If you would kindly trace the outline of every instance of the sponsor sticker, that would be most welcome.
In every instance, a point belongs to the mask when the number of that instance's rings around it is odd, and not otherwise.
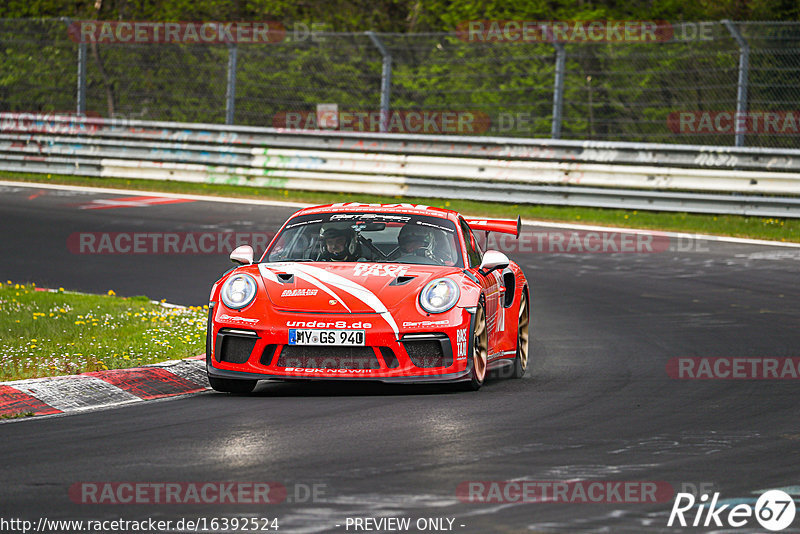
[[[449,326],[450,321],[446,319],[445,320],[431,321],[427,320],[423,321],[415,321],[417,322],[407,321],[403,322],[403,328],[431,328]]]
[[[332,322],[320,321],[315,321],[287,321],[285,326],[292,328],[324,328],[347,329],[367,329],[372,328],[372,324],[368,322],[357,321],[349,324],[347,321],[336,321]]]
[[[232,316],[227,314],[223,314],[218,318],[223,321],[242,323],[249,324],[257,324],[261,320],[251,318]]]
[[[467,358],[468,338],[468,329],[464,328],[456,331],[456,345],[457,351],[456,360],[463,360]]]
[[[380,371],[380,369],[346,369],[324,368],[310,368],[286,367],[284,371],[295,373],[320,374],[360,374],[371,373],[376,371]]]
[[[403,276],[407,273],[409,268],[407,266],[380,264],[355,264],[353,272],[354,276],[361,276],[366,277],[370,276],[387,277],[392,277]]]
[[[318,291],[317,289],[286,289],[281,293],[281,297],[300,297],[313,296],[317,295]]]

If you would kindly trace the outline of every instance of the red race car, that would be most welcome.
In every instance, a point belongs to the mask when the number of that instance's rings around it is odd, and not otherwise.
[[[230,256],[238,265],[213,285],[210,299],[206,354],[208,379],[214,390],[233,393],[249,393],[260,379],[320,379],[371,380],[402,383],[459,382],[468,389],[477,390],[483,384],[487,370],[503,367],[514,377],[522,377],[527,367],[530,289],[522,270],[499,251],[482,251],[473,232],[500,232],[519,235],[521,221],[466,219],[454,211],[421,205],[344,203],[301,209],[284,224],[258,262],[253,261],[253,248],[241,245]]]

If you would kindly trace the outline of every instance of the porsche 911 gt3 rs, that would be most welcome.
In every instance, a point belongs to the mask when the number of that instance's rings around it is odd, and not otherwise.
[[[498,251],[482,251],[474,232],[501,232],[519,236],[520,220],[468,219],[451,210],[419,205],[342,203],[303,209],[294,214],[277,233],[258,262],[251,247],[245,245],[234,250],[230,257],[238,265],[214,284],[211,291],[206,346],[207,372],[212,389],[233,393],[249,393],[260,379],[284,379],[371,380],[389,382],[457,382],[474,391],[482,386],[488,369],[503,368],[519,379],[527,368],[530,307],[530,288],[521,268]]]

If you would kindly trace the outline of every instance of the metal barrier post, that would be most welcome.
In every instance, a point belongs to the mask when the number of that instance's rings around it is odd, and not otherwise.
[[[88,53],[88,48],[86,42],[81,41],[78,46],[77,67],[77,83],[76,106],[76,110],[79,115],[85,114],[86,104],[86,69]],[[72,22],[69,17],[62,17],[58,19],[65,23],[68,31]]]
[[[740,53],[739,58],[737,95],[737,107],[736,120],[734,120],[735,134],[735,146],[740,147],[745,146],[745,132],[740,127],[742,119],[747,112],[747,93],[750,47],[739,31],[730,20],[726,19],[722,22],[737,42],[739,46]]]
[[[235,93],[237,62],[237,47],[235,43],[229,45],[228,50],[227,82],[226,95],[226,113],[225,124],[230,125],[234,124],[235,102]]]
[[[566,52],[563,43],[557,42],[552,43],[556,50],[555,78],[553,102],[553,113],[551,131],[551,135],[552,139],[559,139],[561,135],[562,117],[564,88],[565,66]]]
[[[86,106],[86,81],[87,51],[87,43],[81,42],[78,47],[77,98],[77,113],[81,115],[85,114]]]
[[[380,132],[386,132],[388,129],[388,125],[390,101],[390,93],[392,69],[391,65],[392,61],[392,57],[375,33],[371,31],[367,31],[366,33],[380,52],[382,56],[381,94],[381,101],[380,105],[381,111]]]

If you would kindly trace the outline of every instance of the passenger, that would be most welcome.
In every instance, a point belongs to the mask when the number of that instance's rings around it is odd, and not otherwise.
[[[411,224],[406,224],[400,231],[398,237],[398,242],[400,258],[411,256],[426,258],[438,264],[442,264],[441,260],[434,255],[434,238],[432,230],[424,227]]]

